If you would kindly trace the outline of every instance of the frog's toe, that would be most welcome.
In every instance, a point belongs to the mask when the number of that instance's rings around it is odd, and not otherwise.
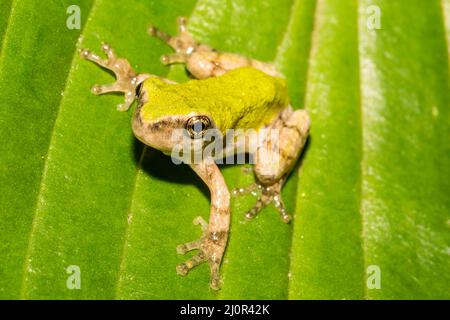
[[[279,213],[281,218],[283,222],[288,223],[292,220],[292,216],[289,214],[288,214],[286,210],[283,202],[280,193],[276,193],[273,197],[273,202],[275,207]]]
[[[249,220],[253,219],[256,215],[272,201],[267,195],[263,194],[260,194],[262,195],[258,197],[255,205],[249,210],[245,213],[245,218]]]
[[[178,34],[177,36],[173,36],[159,29],[157,26],[153,25],[150,26],[147,31],[152,37],[155,37],[171,45],[171,41],[175,38],[179,37],[181,35],[187,36],[191,37],[187,30],[187,21],[188,21],[186,17],[179,17],[177,18],[178,30]]]
[[[184,254],[192,250],[199,249],[201,245],[201,240],[197,240],[197,241],[190,242],[183,244],[177,246],[176,250],[178,254]]]
[[[107,84],[101,85],[97,84],[92,87],[91,92],[96,95],[98,95],[110,92],[114,92],[118,90],[119,89],[116,83],[112,83],[114,84]]]
[[[148,30],[148,33],[153,37],[157,38],[166,43],[175,50],[175,54],[163,55],[161,58],[161,62],[166,65],[177,63],[186,63],[189,59],[192,53],[196,50],[199,45],[194,39],[187,29],[187,19],[184,17],[178,17],[178,33],[175,35],[171,35],[161,30],[155,26],[151,26]]]
[[[187,252],[192,251],[190,250],[200,249],[202,242],[202,240],[205,236],[206,231],[208,227],[208,223],[205,221],[203,217],[199,216],[198,215],[195,219],[194,217],[193,224],[196,225],[200,225],[200,226],[202,230],[202,238],[198,240],[179,245],[178,245],[176,249],[178,254],[184,254]]]
[[[244,195],[249,193],[257,197],[257,201],[253,207],[245,213],[245,217],[250,220],[254,218],[261,210],[272,202],[279,213],[281,218],[283,222],[288,223],[293,219],[286,211],[281,195],[281,182],[278,182],[270,186],[264,186],[260,184],[254,183],[249,186],[245,188],[237,188],[232,190],[232,195],[237,196]]]
[[[153,25],[149,27],[147,31],[150,36],[155,37],[159,39],[164,42],[169,43],[170,39],[171,41],[172,36],[166,33],[155,26],[154,27]]]
[[[251,194],[254,196],[257,196],[261,191],[263,187],[262,185],[255,183],[253,183],[246,187],[236,188],[235,188],[231,190],[232,197],[233,196],[240,196],[244,195]]]
[[[162,64],[167,65],[178,63],[185,63],[187,59],[186,60],[186,56],[178,53],[172,53],[174,54],[170,54],[162,55],[160,59],[160,60]]]
[[[191,258],[180,264],[176,266],[177,274],[184,276],[188,274],[189,270],[202,263],[206,261],[207,261],[207,256],[202,252],[204,251],[200,251],[200,252]]]
[[[114,71],[114,63],[117,58],[116,57],[114,51],[109,44],[102,42],[101,47],[102,51],[107,55],[107,59],[103,59],[98,55],[90,50],[85,48],[81,49],[80,53],[81,57],[85,59],[93,62],[103,67],[111,70]]]
[[[187,32],[187,28],[186,28],[188,20],[187,18],[183,16],[179,16],[177,19],[177,21],[179,33],[183,33]]]
[[[210,280],[210,287],[215,290],[218,290],[220,287],[220,277],[219,273],[220,263],[220,258],[216,258],[217,255],[207,250],[201,249],[198,253],[191,258],[182,263],[177,265],[176,270],[178,275],[185,276],[188,274],[191,269],[203,263],[208,262],[210,266],[211,277]],[[207,239],[202,241],[208,241]]]
[[[115,60],[116,58],[116,56],[113,49],[108,43],[104,42],[101,45],[101,47],[102,51],[106,54],[109,60]]]
[[[203,263],[207,262],[209,263],[211,276],[210,277],[210,287],[215,290],[218,290],[220,287],[220,276],[219,271],[221,259],[219,254],[215,253],[215,252],[212,248],[211,244],[205,243],[210,241],[207,239],[202,239],[202,243],[200,251],[195,255],[191,258],[180,264],[176,268],[177,274],[183,276],[187,275],[190,270],[195,267]]]

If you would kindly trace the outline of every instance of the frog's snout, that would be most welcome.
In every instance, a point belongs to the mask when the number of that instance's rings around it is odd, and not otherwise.
[[[182,144],[184,135],[182,133],[184,130],[185,120],[183,116],[166,116],[152,120],[146,120],[139,107],[133,117],[132,126],[133,132],[138,139],[145,144],[161,151],[165,153],[169,153],[178,145]]]

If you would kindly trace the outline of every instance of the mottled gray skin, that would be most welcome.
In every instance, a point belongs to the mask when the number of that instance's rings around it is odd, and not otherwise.
[[[274,118],[266,128],[279,129],[280,135],[276,138],[269,136],[261,141],[253,155],[255,160],[254,173],[257,181],[249,187],[234,189],[231,194],[238,195],[259,191],[260,195],[254,207],[245,214],[249,220],[272,201],[280,214],[282,221],[287,223],[292,219],[285,210],[281,196],[281,189],[287,177],[292,170],[300,155],[309,133],[310,119],[305,110],[294,111],[289,105]],[[201,239],[177,246],[177,253],[182,254],[192,250],[200,250],[196,255],[177,266],[177,274],[186,275],[190,269],[203,262],[209,262],[211,273],[211,288],[217,290],[220,286],[219,268],[227,245],[230,223],[230,193],[222,174],[212,158],[205,158],[199,163],[190,164],[191,167],[209,188],[211,195],[211,206],[209,224],[201,217],[194,218],[194,224],[201,226],[203,233]],[[245,66],[251,66],[273,76],[281,76],[273,65],[230,53],[222,53],[204,44],[197,43],[187,31],[185,18],[179,18],[179,34],[173,37],[152,26],[149,30],[150,34],[164,41],[174,49],[175,53],[163,56],[161,60],[163,64],[184,63],[191,74],[198,79],[220,76],[233,69]],[[116,74],[117,82],[109,85],[95,85],[92,90],[94,94],[102,94],[108,92],[117,91],[125,93],[125,103],[118,106],[118,110],[127,110],[135,98],[136,88],[152,75],[136,73],[125,59],[117,58],[109,45],[103,43],[102,48],[108,57],[105,61],[85,48],[81,52],[81,56],[111,70]],[[141,90],[138,107],[132,122],[133,130],[137,138],[143,142],[168,154],[177,142],[170,139],[173,130],[183,128],[191,115],[169,116],[162,122],[147,123],[141,118],[140,108],[147,100],[148,92]],[[273,158],[278,159],[279,165],[273,166]]]

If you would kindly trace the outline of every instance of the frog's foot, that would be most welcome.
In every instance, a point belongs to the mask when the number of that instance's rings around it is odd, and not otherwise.
[[[282,200],[281,193],[282,181],[279,181],[274,184],[269,186],[265,186],[257,183],[254,183],[249,186],[245,188],[237,188],[232,190],[232,195],[235,196],[250,194],[257,197],[257,201],[255,205],[250,210],[246,212],[245,216],[247,219],[251,219],[255,217],[260,211],[268,205],[273,202],[274,206],[278,211],[283,222],[288,223],[290,222],[292,218],[286,211],[284,204]]]
[[[81,57],[87,60],[89,60],[113,72],[117,79],[115,83],[103,85],[94,85],[92,88],[92,92],[97,95],[98,95],[110,92],[123,92],[125,95],[125,103],[117,106],[119,111],[127,111],[133,102],[136,96],[136,88],[150,75],[144,74],[137,74],[126,59],[118,58],[115,54],[113,49],[107,43],[102,43],[101,47],[108,59],[102,59],[96,54],[87,49],[81,49]]]
[[[175,53],[167,55],[163,55],[161,58],[161,62],[166,65],[177,63],[185,63],[190,55],[196,50],[199,45],[193,38],[191,34],[187,30],[186,25],[188,20],[184,17],[179,17],[177,21],[178,21],[178,34],[174,36],[168,34],[154,26],[152,26],[147,30],[150,35],[159,39],[166,43],[175,50]]]
[[[176,249],[178,254],[184,254],[192,250],[198,249],[199,251],[196,255],[182,263],[176,266],[177,274],[184,276],[193,268],[201,263],[208,262],[210,266],[211,274],[210,287],[215,290],[220,289],[220,279],[219,270],[221,259],[223,252],[223,246],[217,243],[213,237],[207,235],[214,235],[214,231],[213,233],[208,232],[208,223],[201,217],[196,217],[193,222],[196,225],[200,225],[202,229],[202,236],[199,240],[179,245]]]

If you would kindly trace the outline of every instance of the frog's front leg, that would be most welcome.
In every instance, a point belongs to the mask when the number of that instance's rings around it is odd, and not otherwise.
[[[154,36],[165,42],[176,51],[175,53],[161,56],[161,61],[164,65],[179,63],[184,63],[191,74],[198,79],[204,79],[221,75],[231,70],[241,67],[248,66],[252,66],[264,72],[273,76],[280,76],[274,65],[245,57],[237,54],[231,53],[221,52],[205,44],[197,42],[187,30],[187,19],[183,17],[178,17],[178,35],[172,36],[160,30],[154,26],[150,27],[148,31],[150,35]]]
[[[208,224],[200,217],[194,218],[194,224],[200,224],[203,232],[202,237],[198,240],[181,245],[177,247],[177,252],[183,254],[191,250],[198,249],[199,251],[194,257],[177,266],[177,273],[181,275],[186,275],[190,269],[204,262],[208,262],[210,267],[211,274],[210,287],[215,290],[219,289],[220,283],[220,279],[219,270],[221,262],[227,243],[230,221],[230,195],[224,179],[217,165],[210,159],[206,159],[198,164],[190,164],[191,168],[195,171],[206,184],[210,190],[211,196],[210,218]]]
[[[118,110],[123,111],[127,111],[133,102],[136,96],[136,90],[140,83],[141,83],[151,75],[145,74],[137,74],[126,59],[118,58],[115,54],[113,49],[107,44],[103,43],[101,47],[108,59],[103,59],[94,53],[87,49],[81,49],[81,57],[87,60],[89,60],[103,67],[112,71],[115,75],[117,79],[115,83],[103,85],[94,85],[92,88],[92,92],[97,95],[98,95],[110,92],[123,92],[125,95],[125,103],[117,106]]]
[[[287,177],[292,170],[299,157],[308,137],[310,124],[310,119],[306,111],[302,110],[293,111],[289,106],[277,117],[261,136],[256,152],[254,154],[255,164],[254,171],[257,182],[246,188],[237,188],[232,191],[233,195],[240,195],[251,193],[255,195],[259,195],[255,206],[246,213],[246,218],[251,219],[261,211],[268,204],[273,203],[280,214],[281,220],[287,223],[291,221],[291,217],[286,211],[281,195],[281,189]]]

